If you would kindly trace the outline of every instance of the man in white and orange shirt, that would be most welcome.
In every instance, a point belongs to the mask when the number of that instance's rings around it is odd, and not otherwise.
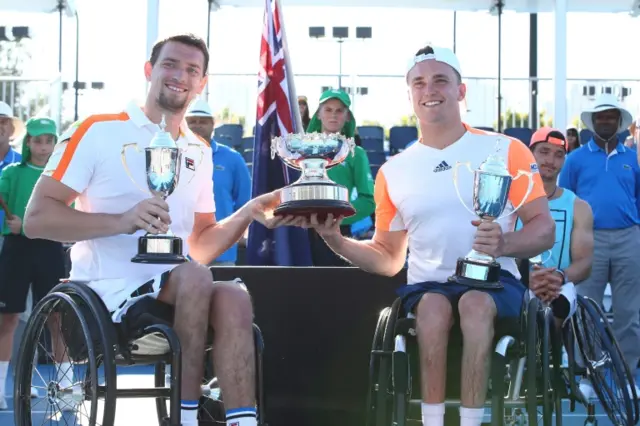
[[[205,266],[242,237],[251,221],[256,220],[270,227],[289,223],[287,218],[266,218],[279,202],[279,194],[270,193],[252,200],[229,217],[216,222],[212,177],[213,165],[210,143],[197,137],[188,127],[184,117],[188,105],[206,86],[209,54],[205,41],[192,35],[177,35],[157,42],[144,68],[145,77],[150,84],[145,106],[131,104],[124,111],[114,114],[93,115],[77,124],[61,140],[36,187],[26,213],[23,230],[28,237],[73,242],[71,280],[85,281],[102,299],[115,322],[120,322],[141,299],[152,298],[165,310],[175,311],[173,322],[182,347],[182,396],[181,425],[196,426],[207,331],[210,326],[214,331],[213,361],[224,395],[228,425],[256,426],[254,351],[251,301],[245,287],[235,282],[213,282],[211,273]],[[166,129],[183,152],[179,184],[166,201],[139,190],[146,185],[144,150],[158,131],[162,115],[166,118]],[[158,234],[167,232],[170,223],[173,234],[183,239],[183,253],[195,261],[178,265],[132,263],[131,258],[137,254],[138,237],[145,233]],[[139,149],[125,151],[130,177],[120,161],[124,146],[135,142]],[[75,209],[68,206],[75,200]]]
[[[334,251],[362,269],[383,275],[394,276],[404,265],[408,247],[408,285],[399,290],[406,311],[416,315],[422,382],[422,417],[424,426],[443,426],[448,337],[450,329],[458,317],[463,337],[461,426],[478,426],[482,423],[489,372],[495,318],[519,318],[525,291],[514,258],[529,258],[551,248],[554,242],[555,226],[534,157],[522,142],[502,135],[473,129],[461,122],[459,103],[465,99],[466,87],[462,82],[459,61],[450,49],[427,46],[413,56],[407,69],[406,77],[414,112],[418,117],[422,139],[384,164],[378,173],[375,186],[376,230],[372,241],[356,241],[343,237],[339,231],[340,219],[330,218],[321,225],[314,216],[305,226],[313,226]],[[475,169],[490,155],[496,153],[496,146],[513,177],[520,171],[530,172],[533,179],[532,191],[527,195],[528,184],[526,176],[513,181],[504,215],[523,203],[517,213],[494,222],[482,222],[464,207],[456,194],[452,170],[458,161],[467,162]],[[466,255],[471,248],[494,257],[500,262],[502,290],[478,290],[447,280],[454,274],[457,259]],[[458,184],[464,203],[472,207],[473,175],[460,169]],[[523,222],[523,229],[513,233],[516,218]]]

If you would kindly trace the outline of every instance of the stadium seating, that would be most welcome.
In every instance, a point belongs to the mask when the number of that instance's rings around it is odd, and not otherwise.
[[[224,124],[214,129],[214,138],[217,142],[228,146],[233,148],[237,148],[241,145],[242,141],[243,133],[243,126],[240,124]]]
[[[409,143],[418,139],[418,131],[417,127],[413,126],[395,126],[390,129],[390,135],[389,139],[390,151],[393,154],[404,150]]]

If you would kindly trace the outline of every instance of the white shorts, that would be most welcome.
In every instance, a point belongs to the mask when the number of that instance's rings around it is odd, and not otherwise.
[[[568,282],[561,287],[561,291],[559,297],[564,297],[568,301],[570,309],[569,310],[569,315],[564,319],[563,325],[572,317],[576,310],[577,304],[577,294],[575,286],[572,282]],[[535,297],[535,294],[529,289],[529,297]]]

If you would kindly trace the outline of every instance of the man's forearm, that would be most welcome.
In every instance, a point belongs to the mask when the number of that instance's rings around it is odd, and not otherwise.
[[[542,216],[535,218],[528,223],[520,230],[513,232],[508,232],[504,234],[504,246],[502,256],[524,259],[530,258],[552,248],[554,244],[555,234],[555,222]]]
[[[399,262],[393,258],[381,245],[371,240],[360,241],[345,237],[341,235],[337,235],[334,237],[324,239],[327,244],[335,253],[344,258],[355,266],[368,272],[388,276],[395,276],[402,268],[405,262]]]
[[[26,236],[30,238],[38,238],[61,242],[74,242],[107,237],[124,233],[121,222],[121,215],[115,214],[103,214],[82,212],[74,209],[56,200],[43,198],[28,206],[23,223],[23,228]]]
[[[252,218],[248,209],[245,205],[233,214],[219,222],[204,229],[197,238],[197,239],[190,243],[190,257],[202,264],[208,264],[218,257],[241,239],[251,222]]]
[[[577,284],[587,279],[590,275],[591,271],[592,259],[590,258],[585,258],[572,263],[567,269],[563,271],[567,282],[571,282]]]

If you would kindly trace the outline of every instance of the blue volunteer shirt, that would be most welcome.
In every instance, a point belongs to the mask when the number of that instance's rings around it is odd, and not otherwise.
[[[7,166],[11,164],[20,162],[22,158],[19,153],[10,148],[6,155],[0,162],[0,174],[3,169]],[[0,224],[4,224],[5,217],[4,210],[0,208]]]
[[[211,145],[213,153],[214,173],[213,171],[214,189],[214,197],[216,209],[216,220],[220,221],[231,215],[249,201],[251,194],[251,179],[247,165],[241,154],[229,147],[212,140]],[[235,262],[237,259],[237,243],[214,260],[220,262]]]
[[[618,143],[616,147],[609,155],[591,139],[567,157],[565,165],[559,176],[559,185],[572,191],[579,197],[586,201],[592,207],[594,218],[594,229],[623,229],[640,224],[640,168],[638,164],[637,151],[624,147],[623,143]]]

